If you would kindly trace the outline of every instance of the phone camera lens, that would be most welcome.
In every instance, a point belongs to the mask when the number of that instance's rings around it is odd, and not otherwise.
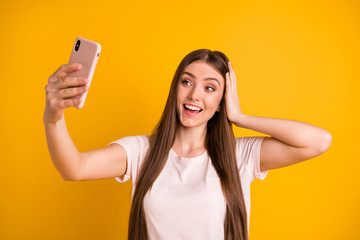
[[[79,39],[76,43],[75,50],[76,51],[78,51],[80,45],[80,41]]]

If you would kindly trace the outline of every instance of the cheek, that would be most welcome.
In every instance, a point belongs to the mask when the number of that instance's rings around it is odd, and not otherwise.
[[[181,99],[181,91],[178,91],[176,95],[177,102],[179,102]]]
[[[176,101],[176,110],[180,110],[178,109],[182,106],[180,106],[182,101],[183,101],[183,96],[182,92],[178,91]]]
[[[177,100],[179,100],[183,99],[183,98],[185,94],[185,88],[184,90],[182,86],[179,86],[177,92],[176,97],[177,95]]]
[[[222,95],[218,95],[218,96],[209,97],[207,101],[208,105],[209,108],[217,110],[219,105],[220,105],[222,99]]]

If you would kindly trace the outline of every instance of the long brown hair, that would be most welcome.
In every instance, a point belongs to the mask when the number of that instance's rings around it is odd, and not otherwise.
[[[128,240],[147,240],[148,236],[143,203],[145,195],[161,172],[165,165],[170,151],[175,139],[176,128],[179,123],[176,111],[176,102],[178,86],[180,79],[185,68],[194,61],[201,60],[216,68],[225,80],[226,73],[229,71],[228,64],[228,58],[222,52],[205,49],[198,49],[186,55],[180,63],[176,71],[172,81],[167,101],[162,115],[150,138],[150,147],[138,174],[131,206],[128,234]],[[226,203],[226,214],[224,224],[224,239],[229,240],[248,240],[248,233],[246,209],[235,154],[235,140],[231,122],[227,119],[226,106],[223,93],[220,111],[215,113],[213,117],[208,121],[205,146],[211,159],[213,165],[220,179],[222,190]]]

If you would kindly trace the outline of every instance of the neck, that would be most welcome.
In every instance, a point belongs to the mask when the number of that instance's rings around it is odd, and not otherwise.
[[[207,128],[206,130],[206,125],[197,127],[189,128],[185,127],[180,124],[177,128],[174,145],[172,147],[175,152],[181,156],[186,157],[192,157],[200,155],[205,151],[205,142],[206,134]]]

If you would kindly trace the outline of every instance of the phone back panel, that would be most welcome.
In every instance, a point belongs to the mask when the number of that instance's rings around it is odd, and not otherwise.
[[[78,63],[82,64],[82,68],[78,71],[68,74],[68,76],[78,76],[87,78],[89,81],[87,85],[90,87],[91,82],[101,50],[101,46],[100,44],[84,38],[78,37],[75,41],[70,58],[69,63]],[[81,102],[76,108],[80,109],[84,105],[87,94],[89,92],[89,88],[88,91],[83,94],[82,93]],[[79,39],[80,40],[80,44],[78,49],[76,51],[76,45]]]

